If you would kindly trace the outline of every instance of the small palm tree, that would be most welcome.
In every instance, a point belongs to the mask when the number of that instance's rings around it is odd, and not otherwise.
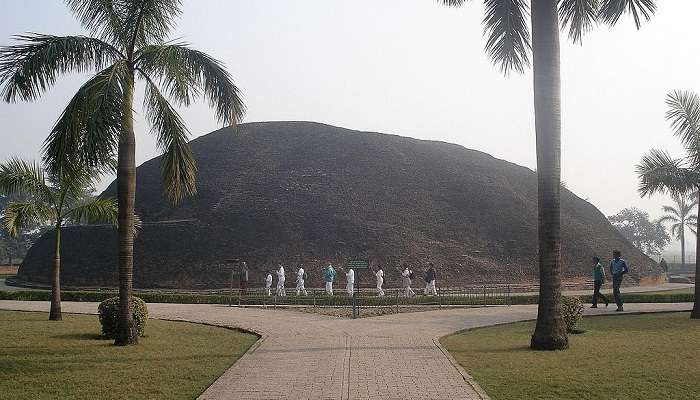
[[[538,192],[538,226],[540,289],[537,323],[531,342],[531,348],[547,350],[568,348],[566,327],[561,315],[560,240],[560,183],[561,103],[559,34],[561,29],[568,27],[570,39],[576,43],[581,43],[583,35],[599,21],[613,26],[626,13],[631,14],[638,29],[642,19],[650,19],[656,8],[654,0],[531,0],[485,0],[484,31],[486,35],[486,52],[506,75],[513,70],[521,73],[529,66],[531,52],[534,77],[534,91]],[[438,0],[442,4],[455,7],[464,5],[469,0]],[[530,25],[526,19],[530,10]]]
[[[681,261],[685,265],[685,232],[686,228],[690,229],[692,233],[696,233],[697,221],[697,215],[693,213],[698,204],[698,200],[693,200],[683,195],[676,195],[672,196],[675,206],[663,206],[664,216],[659,219],[660,223],[665,224],[670,223],[671,233],[681,244]]]
[[[52,171],[70,168],[70,160],[77,159],[89,168],[100,166],[117,154],[117,194],[119,209],[118,226],[120,315],[115,345],[137,344],[138,336],[131,315],[129,300],[132,291],[133,269],[133,239],[136,178],[135,169],[135,137],[133,125],[133,106],[135,83],[137,79],[143,82],[145,115],[164,154],[161,159],[163,188],[167,198],[174,204],[195,193],[195,162],[188,142],[189,132],[174,106],[187,106],[202,96],[215,111],[217,119],[226,125],[234,125],[242,119],[244,108],[239,92],[221,62],[182,43],[167,42],[167,38],[180,12],[181,0],[67,0],[68,7],[95,37],[28,34],[15,37],[21,43],[0,49],[0,94],[6,102],[35,100],[54,84],[59,75],[70,72],[98,71],[78,91],[66,107],[45,143],[44,157]]]
[[[0,192],[10,195],[16,194],[24,196],[27,200],[19,202],[11,202],[6,206],[2,221],[5,228],[11,236],[16,236],[21,229],[49,225],[54,226],[54,253],[51,280],[51,300],[49,320],[61,320],[60,268],[61,264],[61,230],[65,223],[99,223],[117,223],[117,206],[115,200],[85,197],[86,188],[91,187],[97,174],[89,170],[72,169],[72,173],[59,176],[48,173],[40,165],[16,159],[12,159],[0,165]]]
[[[675,91],[667,95],[666,103],[668,107],[666,118],[670,123],[675,135],[679,138],[686,152],[686,156],[681,158],[673,158],[668,152],[652,148],[641,160],[637,168],[637,173],[640,179],[639,192],[642,197],[652,195],[656,193],[670,193],[674,196],[679,197],[691,194],[691,204],[699,208],[698,212],[688,217],[696,219],[693,227],[697,227],[700,210],[700,205],[696,196],[692,194],[700,189],[700,97],[695,93],[687,91]],[[690,316],[694,319],[700,319],[700,285],[695,285],[695,303]],[[700,257],[696,257],[696,277],[700,275]],[[696,255],[700,253],[700,241],[696,236]]]

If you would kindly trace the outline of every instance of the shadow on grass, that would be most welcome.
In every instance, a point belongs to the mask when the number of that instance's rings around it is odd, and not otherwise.
[[[56,339],[81,340],[112,340],[102,335],[97,333],[73,333],[69,334],[54,335],[50,337]]]

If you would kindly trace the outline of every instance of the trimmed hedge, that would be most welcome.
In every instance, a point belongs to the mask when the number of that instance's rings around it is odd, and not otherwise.
[[[567,331],[569,333],[575,333],[577,325],[583,317],[583,312],[584,310],[582,301],[578,297],[574,297],[562,296],[561,301],[561,305],[562,317],[566,325]]]
[[[106,337],[112,339],[116,338],[120,307],[118,296],[106,299],[99,304],[98,311],[99,320],[102,328],[102,334]],[[148,312],[146,304],[142,299],[132,296],[129,301],[131,306],[131,312],[138,336],[143,337],[148,317]]]

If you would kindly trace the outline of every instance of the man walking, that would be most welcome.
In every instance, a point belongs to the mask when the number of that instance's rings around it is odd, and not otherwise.
[[[436,278],[436,273],[432,261],[429,265],[425,275],[426,286],[424,291],[424,295],[432,294],[433,296],[437,295],[435,282]]]
[[[415,296],[415,292],[411,289],[411,277],[414,273],[409,269],[408,265],[404,265],[404,269],[401,274],[402,276],[402,281],[404,289],[404,295],[407,297],[411,296]]]
[[[623,277],[629,270],[628,266],[625,260],[621,259],[621,252],[618,250],[613,250],[613,259],[610,263],[610,271],[612,275],[613,279],[613,296],[617,306],[616,312],[624,311],[623,306],[623,301],[621,297],[620,288],[622,283]]]
[[[381,266],[379,266],[377,271],[375,272],[376,280],[376,286],[379,298],[380,297],[385,295],[385,294],[382,288],[384,281],[384,272]]]
[[[302,265],[300,264],[297,271],[296,286],[296,295],[299,296],[303,291],[304,296],[308,296],[308,294],[305,288],[305,270],[304,270]]]
[[[245,296],[248,285],[248,280],[249,278],[247,264],[248,263],[244,262],[243,261],[242,266],[240,278],[240,290],[243,295]]]
[[[335,270],[330,263],[329,263],[327,267],[324,272],[324,277],[326,294],[333,296],[333,283],[335,279],[336,275],[336,271]]]
[[[286,296],[285,284],[285,280],[286,280],[284,267],[280,264],[279,263],[279,268],[277,271],[278,282],[277,285],[277,296],[282,296],[282,297]]]
[[[605,306],[608,307],[609,301],[607,297],[600,292],[601,287],[605,282],[605,274],[604,269],[600,262],[600,258],[594,256],[593,259],[594,266],[593,267],[594,291],[591,308],[597,308],[598,297],[602,298],[605,303]]]
[[[346,290],[349,296],[353,296],[354,292],[354,271],[351,267],[346,273]]]
[[[267,296],[271,296],[271,288],[273,281],[273,277],[271,272],[269,270],[265,280],[265,287]]]

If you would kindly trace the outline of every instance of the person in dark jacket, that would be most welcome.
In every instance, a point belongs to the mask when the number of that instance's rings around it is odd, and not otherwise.
[[[602,298],[607,308],[609,304],[609,299],[599,291],[605,282],[605,272],[599,257],[593,257],[593,264],[594,292],[593,297],[592,304],[591,308],[597,308],[598,298]]]
[[[621,296],[620,289],[622,283],[623,277],[629,270],[628,266],[625,260],[621,259],[621,252],[618,250],[613,250],[613,259],[610,263],[610,271],[612,276],[613,282],[613,296],[617,306],[616,312],[624,311],[623,306],[623,301]]]
[[[436,274],[435,269],[433,263],[429,263],[428,268],[425,273],[425,280],[426,284],[424,292],[424,295],[432,294],[433,295],[437,295],[435,283],[436,279]]]

